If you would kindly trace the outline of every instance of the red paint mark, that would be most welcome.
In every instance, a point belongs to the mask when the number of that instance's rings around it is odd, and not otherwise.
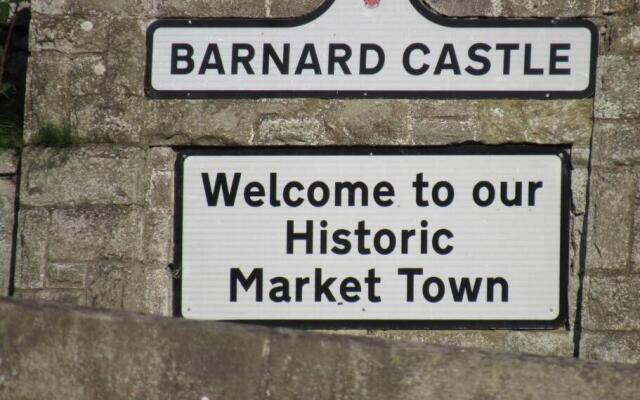
[[[374,8],[379,6],[380,0],[364,0],[365,5],[370,8]]]

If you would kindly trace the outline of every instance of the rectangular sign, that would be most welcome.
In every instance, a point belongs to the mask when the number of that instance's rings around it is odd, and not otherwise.
[[[567,319],[568,218],[569,208],[569,168],[566,154],[559,149],[544,147],[475,147],[442,149],[422,148],[325,148],[209,150],[183,152],[179,161],[178,261],[182,271],[180,300],[182,315],[188,318],[245,321],[304,321],[379,324],[393,327],[403,323],[431,326],[544,328],[557,326]]]
[[[565,19],[506,20],[502,19],[454,19],[433,14],[418,0],[327,0],[320,8],[308,15],[297,18],[187,20],[183,19],[158,20],[151,24],[147,33],[146,94],[153,98],[288,97],[458,97],[470,98],[505,97],[542,99],[588,97],[594,93],[598,34],[596,26],[587,20]]]

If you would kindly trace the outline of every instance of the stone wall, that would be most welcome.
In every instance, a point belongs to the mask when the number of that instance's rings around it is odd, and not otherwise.
[[[565,358],[496,354],[473,350],[347,336],[335,337],[320,334],[213,322],[189,321],[21,302],[0,300],[0,337],[0,352],[3,364],[0,370],[0,396],[3,400],[36,399],[90,399],[94,400],[137,399],[263,400],[314,399],[428,400],[513,399],[545,400],[550,399],[600,400],[606,398],[620,400],[635,399],[640,388],[640,366],[603,363]]]
[[[16,152],[11,150],[4,150],[0,149],[0,297],[9,295],[12,289],[12,273],[11,269],[15,220],[16,183],[17,179],[18,159]]]
[[[583,357],[632,362],[640,361],[640,286],[640,233],[636,241],[633,229],[635,210],[640,204],[636,181],[640,167],[639,135],[640,93],[640,5],[632,0],[545,0],[427,1],[438,12],[453,16],[588,17],[600,25],[602,36],[598,89],[595,100],[338,100],[296,99],[188,101],[145,99],[143,85],[146,26],[157,17],[299,16],[317,7],[322,0],[149,0],[119,1],[33,0],[25,129],[26,146],[22,154],[15,268],[15,297],[170,315],[172,290],[173,190],[174,152],[179,146],[330,145],[442,145],[469,142],[492,144],[514,143],[559,144],[569,147],[573,166],[573,204],[571,227],[570,322],[566,328],[550,331],[348,331],[356,334],[478,347],[493,350]],[[66,148],[38,147],[38,131],[47,124],[74,126],[74,145]]]

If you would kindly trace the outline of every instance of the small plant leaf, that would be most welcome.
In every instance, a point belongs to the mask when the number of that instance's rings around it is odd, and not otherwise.
[[[10,13],[11,9],[9,3],[1,2],[0,3],[0,23],[6,23],[8,20]]]

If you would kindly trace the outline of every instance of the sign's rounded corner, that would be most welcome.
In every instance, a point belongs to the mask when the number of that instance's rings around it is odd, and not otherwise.
[[[161,19],[158,19],[154,20],[147,26],[146,31],[147,37],[152,37],[157,29],[163,26],[165,20]]]

